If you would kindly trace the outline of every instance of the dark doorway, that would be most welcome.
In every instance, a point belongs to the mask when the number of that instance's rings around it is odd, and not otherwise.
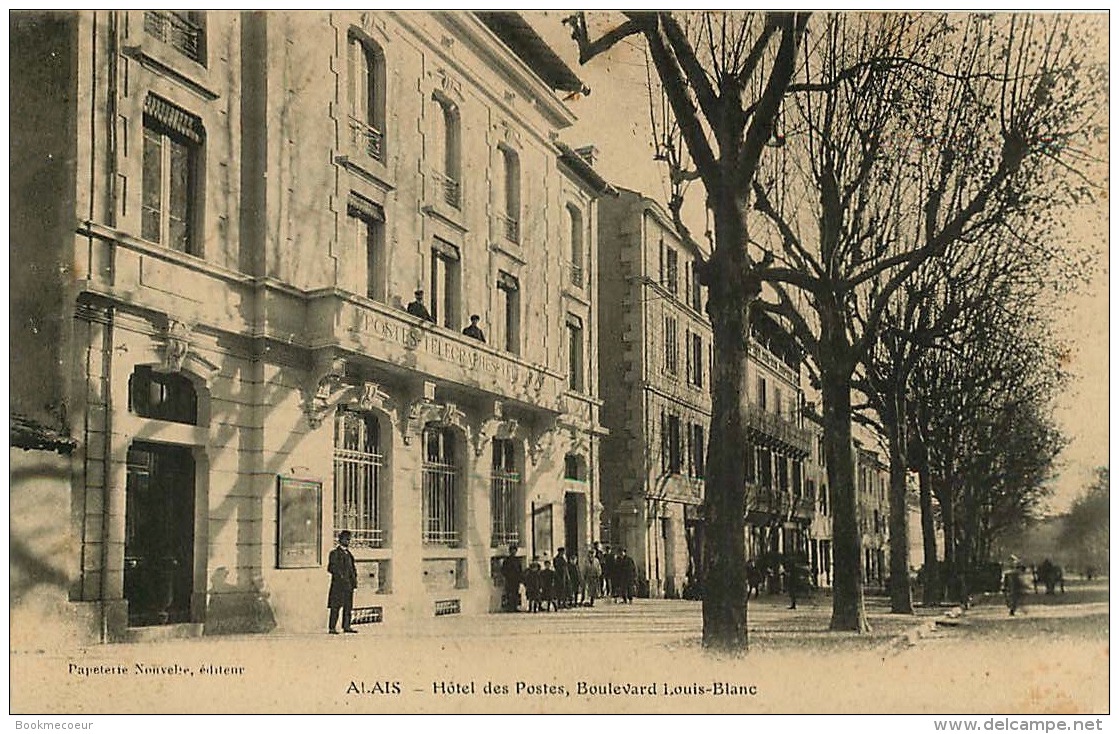
[[[584,536],[583,531],[583,511],[585,498],[581,493],[567,492],[565,496],[564,509],[564,539],[568,557],[577,558],[581,548],[581,540]]]
[[[130,627],[190,622],[190,604],[193,587],[195,465],[190,447],[135,442],[128,451],[127,464],[124,595],[128,603]]]

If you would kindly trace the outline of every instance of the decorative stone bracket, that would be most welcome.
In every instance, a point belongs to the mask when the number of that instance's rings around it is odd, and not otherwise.
[[[304,412],[311,428],[316,429],[321,425],[325,417],[338,401],[334,399],[339,391],[344,388],[342,382],[345,372],[345,360],[328,351],[316,352],[310,376],[304,390],[305,394]]]
[[[572,445],[576,444],[578,440],[576,431],[564,423],[563,416],[559,417],[551,427],[544,430],[529,446],[529,459],[533,465],[538,465],[546,454],[566,453]]]
[[[416,435],[420,433],[426,424],[432,422],[456,426],[464,432],[469,442],[472,431],[467,423],[465,414],[452,403],[438,403],[425,398],[413,402],[409,408],[403,428],[403,438],[405,445],[411,445]]]
[[[180,373],[185,369],[204,378],[207,384],[221,368],[198,354],[194,342],[193,330],[190,324],[168,317],[167,323],[157,340],[162,342],[160,347],[161,361],[155,368],[156,372],[171,373]]]
[[[483,454],[488,443],[495,439],[512,439],[517,437],[519,428],[518,420],[505,417],[503,413],[503,401],[495,400],[493,404],[493,412],[491,417],[484,421],[478,430],[475,439],[475,455],[479,457]]]

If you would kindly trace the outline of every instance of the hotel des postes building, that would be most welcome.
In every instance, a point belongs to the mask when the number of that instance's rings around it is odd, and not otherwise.
[[[80,636],[111,640],[256,630],[320,630],[325,626],[326,556],[341,529],[351,530],[359,577],[354,620],[375,622],[494,610],[501,594],[494,570],[512,543],[521,557],[587,547],[597,536],[601,423],[598,395],[597,198],[610,187],[556,135],[575,120],[562,98],[583,85],[516,13],[259,12],[86,11],[13,16],[11,44],[27,71],[12,77],[12,465],[13,625],[60,614]],[[485,342],[462,334],[471,314],[479,314]],[[406,310],[420,288],[430,321]]]

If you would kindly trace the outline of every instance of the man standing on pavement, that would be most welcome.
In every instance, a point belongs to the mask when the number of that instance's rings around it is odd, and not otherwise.
[[[616,560],[616,574],[617,582],[620,586],[621,596],[624,603],[632,603],[634,593],[634,589],[637,579],[637,570],[633,558],[628,556],[625,547],[620,549],[618,558]]]
[[[504,586],[503,591],[503,610],[507,612],[515,612],[519,610],[521,577],[521,570],[520,559],[516,556],[517,544],[509,544],[509,555],[502,560],[501,572]]]
[[[329,555],[327,571],[332,575],[328,595],[329,621],[329,634],[338,634],[337,625],[340,609],[342,618],[342,628],[345,633],[354,633],[358,632],[351,625],[354,591],[357,585],[357,576],[355,560],[348,548],[351,537],[350,530],[342,530],[339,534],[338,545]]]
[[[566,607],[568,598],[569,574],[567,568],[567,560],[565,554],[565,548],[558,549],[553,561],[554,578],[553,595],[556,602],[557,610]]]
[[[601,566],[595,549],[589,549],[581,569],[583,588],[581,602],[585,605],[593,607],[598,594],[601,581]]]

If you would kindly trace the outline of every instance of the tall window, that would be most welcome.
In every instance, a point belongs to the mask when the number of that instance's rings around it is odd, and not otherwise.
[[[585,386],[584,377],[584,368],[583,322],[579,317],[568,313],[566,325],[568,331],[569,351],[568,367],[569,371],[569,388],[576,391],[583,391]]]
[[[757,380],[757,404],[760,410],[765,411],[767,408],[767,380],[763,377],[759,376]]]
[[[689,266],[691,273],[689,299],[690,304],[696,311],[702,311],[703,307],[702,302],[701,287],[698,268],[698,263],[692,261]]]
[[[676,375],[678,371],[678,346],[677,323],[676,318],[669,316],[665,316],[664,325],[664,337],[665,341],[664,350],[664,368],[667,373],[671,375]]]
[[[348,204],[347,213],[353,240],[351,264],[353,268],[355,292],[362,292],[371,299],[384,302],[386,298],[387,272],[384,241],[384,217],[382,208],[358,195],[351,194]]]
[[[688,379],[689,383],[697,387],[703,387],[704,361],[704,353],[702,339],[702,335],[688,331],[686,341],[688,369]]]
[[[757,464],[758,478],[758,483],[766,489],[772,489],[773,483],[773,464],[771,450],[765,447],[758,447],[758,460]]]
[[[448,205],[456,209],[461,208],[461,139],[459,111],[457,105],[439,95],[433,96],[435,107],[435,121],[436,129],[434,137],[435,153],[434,159],[437,163],[436,177],[442,187],[442,199]]]
[[[146,34],[154,37],[173,48],[187,58],[205,65],[205,16],[202,12],[194,11],[153,10],[144,12],[144,29]]]
[[[383,161],[384,155],[385,107],[386,90],[385,61],[382,49],[370,40],[351,32],[348,37],[348,51],[347,55],[349,86],[349,107],[350,123],[355,142],[372,158]]]
[[[745,449],[746,461],[746,480],[754,484],[757,480],[757,448],[751,441],[747,440]]]
[[[494,439],[492,443],[491,486],[491,547],[498,547],[521,543],[520,530],[522,511],[520,479],[515,460],[515,442],[510,439]]]
[[[782,391],[779,387],[776,387],[774,391],[774,413],[779,417],[783,417],[784,403]]]
[[[521,185],[519,155],[509,148],[501,147],[502,159],[503,210],[504,235],[507,240],[516,243],[520,242]]]
[[[383,457],[380,451],[380,437],[378,420],[371,413],[340,409],[336,415],[334,437],[334,537],[342,530],[350,530],[354,546],[382,547],[385,541],[382,520],[381,472]]]
[[[802,461],[794,458],[791,462],[791,473],[792,489],[794,496],[799,498],[804,494],[802,480]]]
[[[570,276],[569,281],[574,287],[582,288],[584,283],[584,271],[583,267],[584,261],[584,229],[582,213],[579,209],[572,205],[567,205],[569,222],[570,256],[569,272]]]
[[[200,160],[203,136],[200,119],[157,97],[149,95],[145,102],[143,124],[141,236],[145,239],[178,251],[198,255],[202,253],[197,232]]]
[[[789,459],[785,456],[778,456],[777,461],[777,473],[778,487],[781,492],[788,492],[790,488],[789,483]]]
[[[669,474],[677,474],[681,473],[683,458],[681,424],[679,417],[662,411],[661,416],[661,464],[663,472]]]
[[[436,238],[432,250],[431,283],[431,314],[435,322],[449,328],[456,329],[460,320],[459,305],[459,281],[460,261],[458,248]]]
[[[664,284],[668,291],[674,295],[678,294],[678,253],[673,247],[667,247],[665,251],[666,258],[665,267],[665,277]]]
[[[705,475],[705,433],[703,425],[699,423],[691,424],[690,449],[692,454],[690,463],[692,471],[692,476],[702,479]]]
[[[517,278],[505,272],[499,272],[498,285],[502,300],[502,337],[505,350],[516,355],[520,355],[520,296],[519,283]]]
[[[458,473],[455,437],[451,428],[430,423],[423,431],[424,459],[422,468],[423,486],[423,542],[457,547],[460,543],[457,477]]]

